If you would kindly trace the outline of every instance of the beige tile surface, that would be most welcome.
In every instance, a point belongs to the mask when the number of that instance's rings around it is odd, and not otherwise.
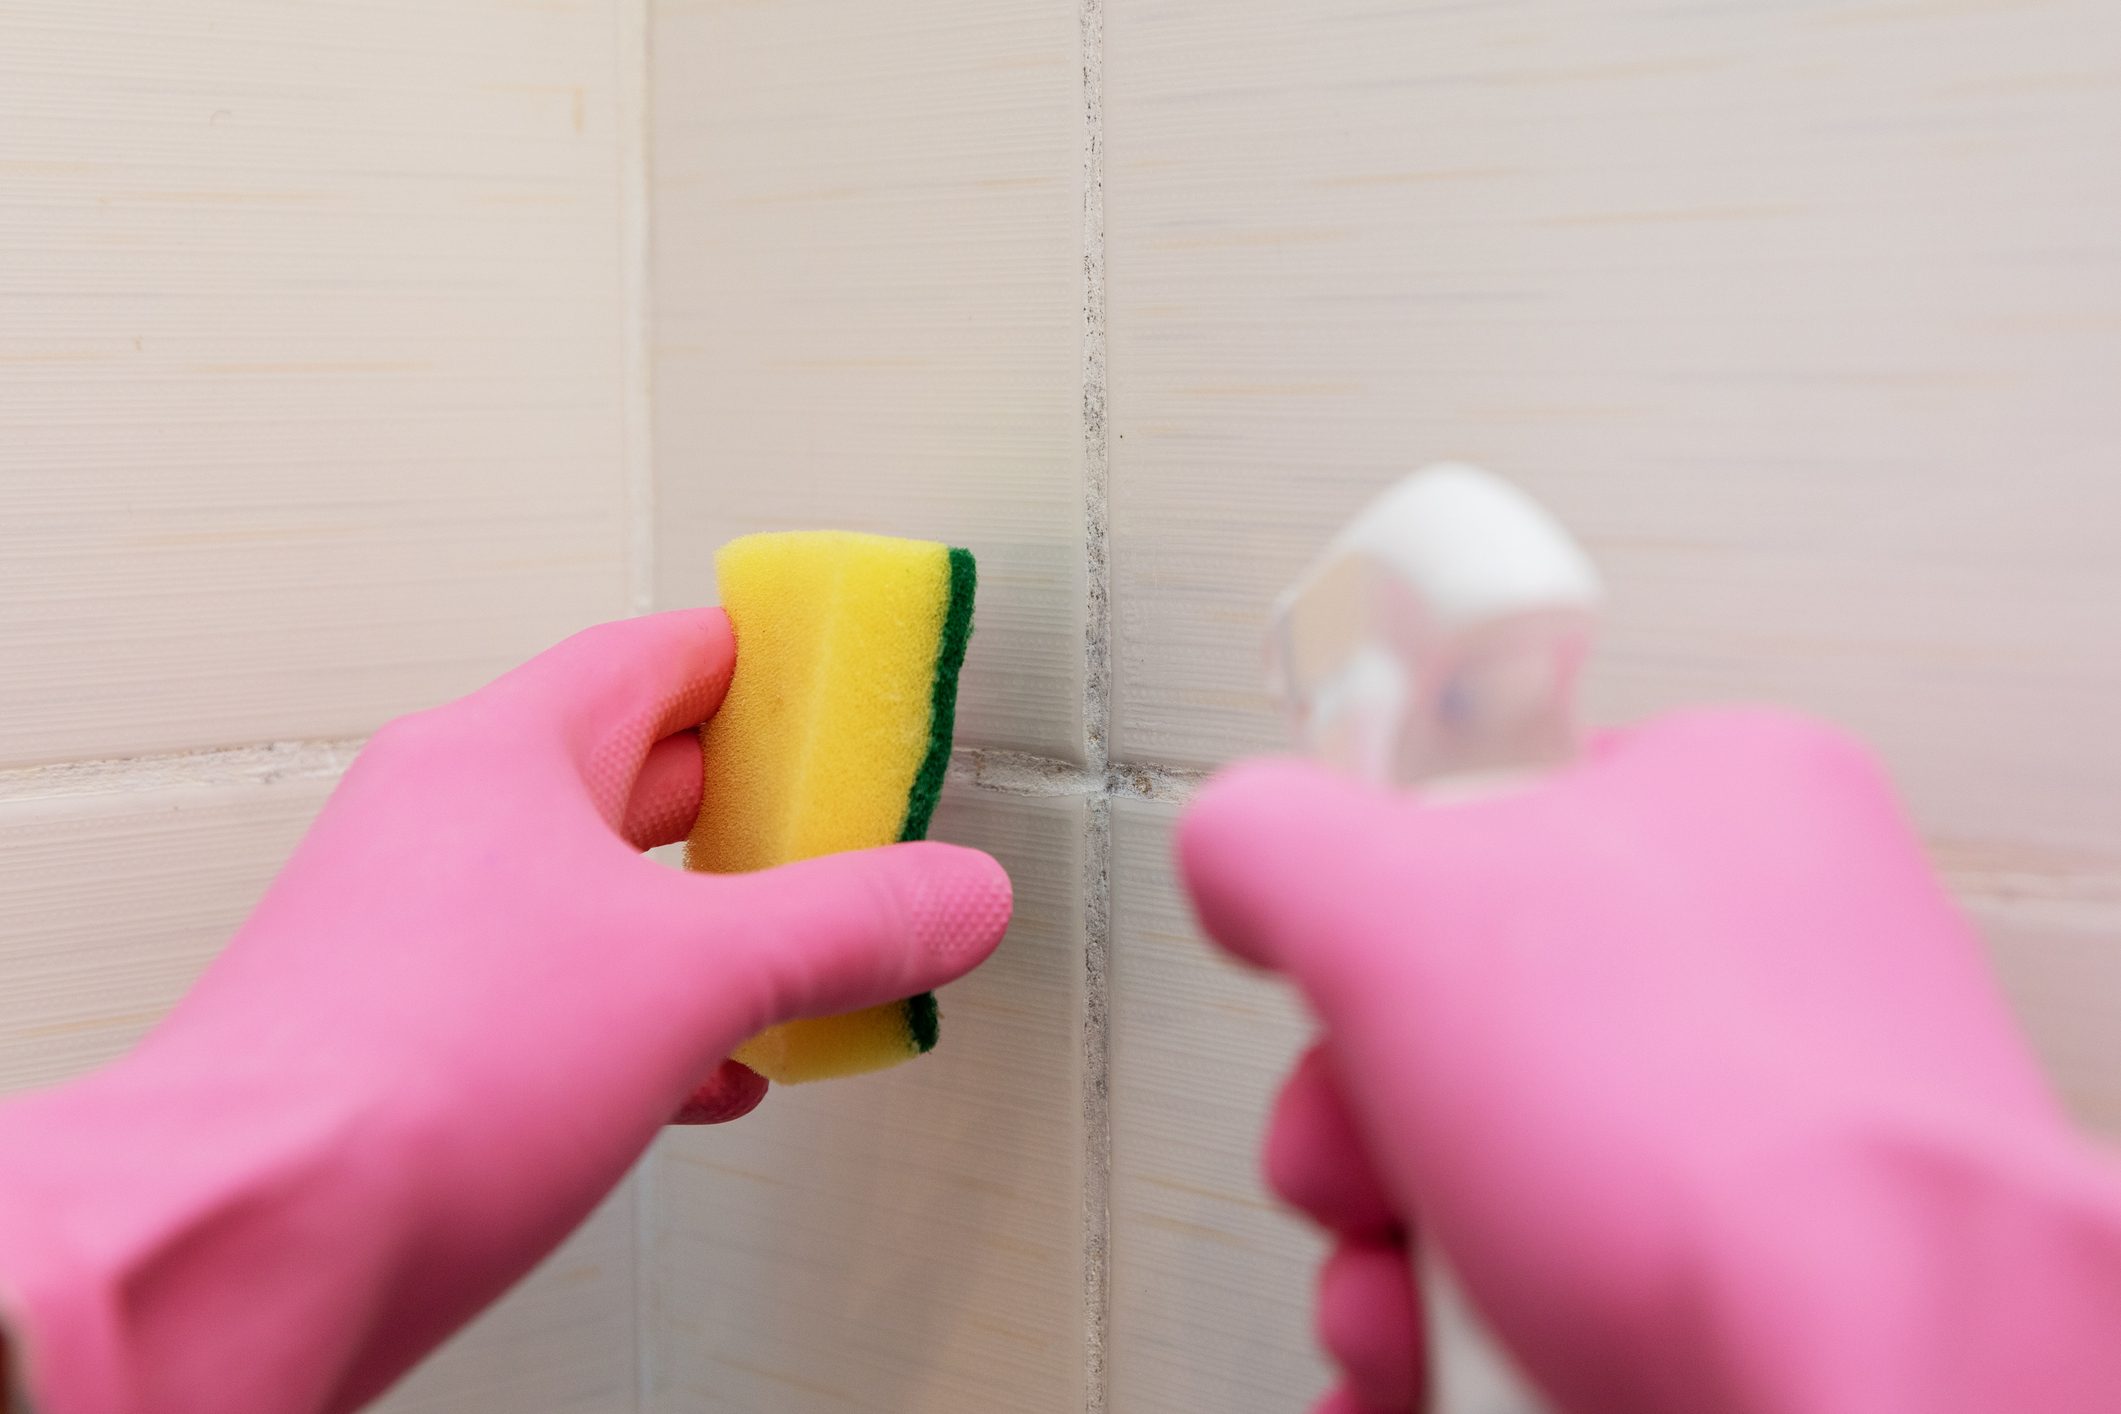
[[[1109,1408],[1129,1414],[1190,1414],[1204,1410],[1281,1414],[1307,1408],[1329,1384],[1311,1337],[1311,1296],[1322,1243],[1268,1196],[1259,1178],[1258,1146],[1272,1096],[1311,1032],[1299,1006],[1277,984],[1229,965],[1198,937],[1168,863],[1174,808],[1122,799],[1113,804],[1111,987],[1112,1263]]]
[[[2055,1084],[2081,1120],[2110,1138],[2121,1139],[2121,1062],[2115,1037],[2121,1034],[2121,904],[2110,873],[2020,861],[2016,866],[1951,865],[1946,873],[1989,943],[2002,985]]]
[[[1618,2],[1528,10],[1340,0],[1302,7],[1243,1],[1115,6],[1108,18],[1106,92],[1118,755],[1199,764],[1280,741],[1259,683],[1264,605],[1332,529],[1394,475],[1446,455],[1477,459],[1524,480],[1582,532],[1611,576],[1614,604],[1593,698],[1606,717],[1703,696],[1771,694],[1835,712],[1880,738],[1938,825],[2121,844],[2121,751],[2108,749],[2107,705],[2121,685],[2121,565],[2102,545],[2121,493],[2110,473],[2121,408],[2108,394],[2121,370],[2121,79],[2085,61],[2121,38],[2121,13],[2095,0],[2021,6],[1718,6],[1679,15]]]
[[[859,1410],[911,1414],[1075,1414],[1083,1408],[1083,1291],[1080,1076],[1084,806],[1079,799],[983,799],[950,792],[939,813],[935,835],[993,850],[1016,884],[1017,917],[998,955],[972,977],[943,991],[943,1041],[930,1057],[874,1076],[774,1090],[761,1110],[735,1126],[670,1132],[659,1144],[651,1177],[653,1250],[647,1254],[653,1348],[648,1408],[766,1414]]]
[[[741,532],[831,526],[950,541],[972,547],[981,565],[978,625],[961,688],[959,742],[1080,756],[1083,626],[1081,107],[1077,7],[1072,0],[926,0],[739,5],[663,0],[654,6],[655,418],[659,599],[665,606],[714,601],[713,549]]]
[[[362,732],[395,713],[458,693],[578,625],[628,609],[622,413],[622,3],[285,7],[218,0],[173,7],[135,0],[89,6],[0,0],[0,674],[0,765]]]
[[[191,785],[0,801],[0,1090],[56,1082],[116,1055],[137,1039],[184,990],[242,922],[331,790],[332,780],[295,779],[279,784]]]

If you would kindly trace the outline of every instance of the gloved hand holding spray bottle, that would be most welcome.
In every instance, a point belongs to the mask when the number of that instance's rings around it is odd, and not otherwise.
[[[1333,1238],[1318,1290],[1318,1331],[1342,1378],[1322,1412],[1418,1410],[1440,1391],[1454,1411],[1517,1410],[1531,1399],[1502,1362],[1449,1356],[1431,1379],[1413,1254],[1438,1254],[1530,1388],[1552,1409],[1799,1414],[2115,1409],[2121,1377],[2121,1172],[2110,1153],[2073,1131],[2011,1019],[1974,933],[1941,888],[1879,764],[1844,734],[1806,718],[1759,709],[1685,712],[1593,738],[1579,751],[1569,708],[1599,592],[1588,563],[1546,515],[1509,487],[1466,467],[1411,478],[1361,517],[1278,607],[1269,658],[1301,744],[1333,769],[1280,760],[1239,765],[1202,789],[1180,830],[1181,867],[1206,932],[1239,957],[1288,976],[1319,1018],[1324,1038],[1288,1080],[1264,1141],[1269,1184]]]

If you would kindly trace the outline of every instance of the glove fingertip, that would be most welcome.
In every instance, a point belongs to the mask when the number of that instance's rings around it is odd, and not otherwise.
[[[1218,774],[1197,795],[1179,823],[1176,838],[1177,866],[1205,933],[1240,959],[1273,970],[1284,966],[1280,916],[1300,906],[1291,896],[1291,859],[1317,848],[1321,837],[1337,835],[1358,787],[1305,762],[1270,758],[1239,763]]]
[[[905,892],[912,931],[921,949],[956,973],[968,970],[998,947],[1013,915],[1013,884],[1003,865],[982,850],[938,842],[902,845],[898,852],[911,863]]]
[[[749,922],[739,948],[756,970],[754,1021],[759,1024],[858,1010],[934,989],[957,979],[984,961],[1000,942],[1011,918],[1014,891],[1000,863],[979,850],[938,843],[911,842],[808,859],[747,875],[720,876],[714,880]]]
[[[749,1114],[762,1102],[769,1087],[766,1079],[738,1061],[725,1059],[708,1079],[699,1086],[680,1108],[670,1122],[675,1125],[709,1125],[729,1122]]]

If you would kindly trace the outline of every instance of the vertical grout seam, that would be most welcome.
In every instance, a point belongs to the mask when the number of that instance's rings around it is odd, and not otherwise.
[[[1083,1218],[1085,1329],[1084,1393],[1086,1414],[1103,1414],[1107,1407],[1107,1351],[1110,1309],[1110,1206],[1112,1149],[1110,1119],[1110,945],[1111,797],[1100,790],[1087,798],[1085,863],[1083,1028],[1084,1052],[1082,1087],[1084,1121]]]
[[[1109,469],[1107,407],[1103,95],[1103,0],[1082,0],[1079,15],[1083,109],[1082,196],[1083,328],[1081,409],[1083,433],[1085,599],[1084,737],[1091,789],[1085,817],[1084,971],[1082,1056],[1083,1158],[1084,1401],[1086,1414],[1104,1414],[1108,1404],[1106,1353],[1110,1310],[1110,1213],[1111,1167],[1109,981],[1111,838],[1110,824],[1111,612],[1109,597]]]
[[[653,240],[650,174],[652,155],[652,117],[649,88],[650,0],[627,0],[617,7],[617,44],[620,66],[617,82],[619,173],[621,440],[627,536],[626,555],[628,608],[634,615],[651,611],[655,602],[655,485],[653,451],[651,291]]]
[[[1086,581],[1084,716],[1086,758],[1093,767],[1103,768],[1110,755],[1111,665],[1108,542],[1109,520],[1109,460],[1107,436],[1106,321],[1103,174],[1102,62],[1103,0],[1081,0],[1085,129],[1083,169],[1083,335],[1081,404],[1084,448],[1084,534]]]
[[[618,154],[621,327],[622,454],[626,508],[628,609],[635,615],[652,611],[655,599],[655,473],[653,453],[652,356],[652,207],[651,0],[624,0],[616,9]],[[657,1403],[654,1260],[659,1145],[652,1145],[634,1168],[631,1199],[631,1408],[643,1414]]]

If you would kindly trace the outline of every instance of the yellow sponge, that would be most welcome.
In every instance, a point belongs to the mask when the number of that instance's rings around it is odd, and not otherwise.
[[[924,837],[942,782],[951,744],[957,678],[970,632],[976,574],[971,552],[938,544],[840,531],[752,535],[727,544],[716,558],[720,591],[737,640],[737,667],[723,706],[701,730],[708,790],[685,854],[687,868],[717,872],[751,871],[818,855]],[[744,1044],[732,1057],[774,1082],[791,1083],[876,1070],[933,1048],[939,1023],[933,996],[927,995],[843,1016],[785,1023]]]

